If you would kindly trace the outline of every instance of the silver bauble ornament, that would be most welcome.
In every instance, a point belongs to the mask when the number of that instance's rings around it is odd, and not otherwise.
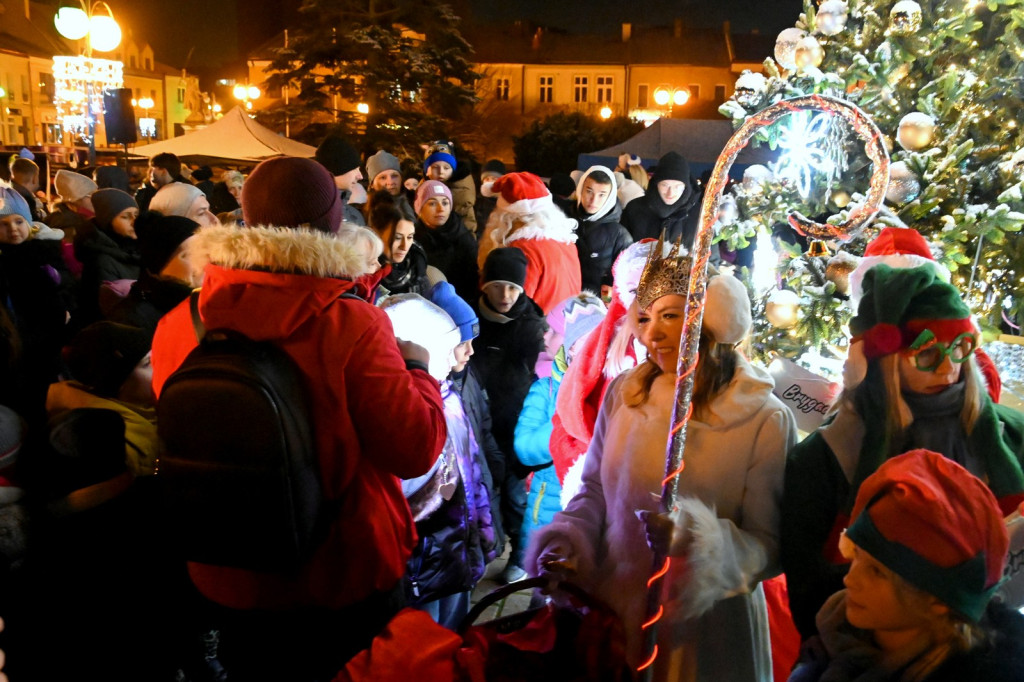
[[[734,97],[735,101],[745,108],[753,108],[759,106],[767,90],[767,79],[763,74],[745,70],[736,81]]]
[[[823,35],[828,36],[833,36],[838,34],[844,30],[848,19],[848,8],[846,3],[841,0],[825,0],[819,7],[815,17],[815,22],[816,30]]]
[[[818,67],[822,63],[824,56],[824,50],[816,38],[809,35],[798,41],[794,56],[794,61],[797,68],[802,70],[812,67]]]
[[[759,192],[763,191],[765,183],[772,181],[774,178],[772,171],[765,166],[760,164],[753,164],[744,170],[742,184],[743,189],[748,193]]]
[[[888,202],[895,205],[902,205],[914,200],[920,193],[921,189],[920,180],[904,161],[898,161],[890,164],[890,178],[885,197]]]
[[[797,46],[800,40],[807,36],[806,31],[794,27],[783,30],[779,35],[776,43],[774,53],[776,60],[783,69],[792,70],[796,69],[796,63],[795,58]]]
[[[889,32],[896,35],[906,35],[915,33],[920,29],[922,22],[922,9],[919,3],[914,0],[900,0],[891,9],[889,20]]]
[[[936,123],[932,117],[921,112],[913,112],[904,116],[900,121],[895,139],[903,149],[910,151],[918,151],[929,146],[933,140]]]
[[[775,327],[781,329],[789,329],[796,325],[799,319],[800,297],[793,290],[781,289],[771,293],[765,305],[765,318]]]

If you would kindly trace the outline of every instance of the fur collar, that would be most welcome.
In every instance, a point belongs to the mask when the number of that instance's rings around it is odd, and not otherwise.
[[[243,227],[234,224],[199,228],[188,252],[195,267],[204,267],[208,262],[228,268],[262,270],[327,277],[355,278],[365,273],[364,257],[358,246],[330,234],[304,229],[296,229],[267,226]]]
[[[546,239],[567,244],[574,244],[578,238],[575,232],[576,221],[569,219],[544,226],[531,223],[514,229],[507,235],[495,234],[495,242],[506,246],[516,240],[537,240]]]

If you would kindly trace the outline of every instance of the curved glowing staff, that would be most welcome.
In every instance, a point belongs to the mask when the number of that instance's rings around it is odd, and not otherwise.
[[[819,239],[831,238],[847,241],[866,227],[880,211],[889,178],[889,158],[882,141],[881,132],[866,114],[854,105],[839,99],[818,95],[810,95],[782,101],[750,117],[733,135],[718,158],[706,188],[701,210],[700,223],[693,247],[686,305],[684,311],[685,326],[680,342],[675,390],[675,403],[671,420],[660,509],[667,513],[675,508],[679,479],[684,467],[684,451],[688,421],[691,415],[694,378],[707,282],[707,269],[713,233],[722,193],[727,183],[729,170],[738,154],[758,131],[795,112],[809,110],[816,110],[843,117],[865,144],[867,154],[874,164],[866,203],[849,212],[846,222],[834,225],[815,223],[796,211],[789,216],[790,224],[803,234]],[[648,582],[648,615],[644,623],[647,656],[638,669],[649,679],[658,653],[656,642],[656,624],[663,612],[660,601],[663,580],[671,561],[666,557],[655,555],[653,575]]]

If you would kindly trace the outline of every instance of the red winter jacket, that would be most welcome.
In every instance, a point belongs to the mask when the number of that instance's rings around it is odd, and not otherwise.
[[[417,477],[428,471],[445,443],[446,428],[438,383],[423,370],[407,370],[386,314],[364,301],[341,297],[354,283],[336,276],[361,272],[362,253],[330,235],[304,230],[229,227],[201,228],[191,251],[193,261],[209,261],[199,302],[200,314],[208,330],[228,326],[254,339],[274,341],[297,362],[307,382],[317,438],[324,494],[330,500],[341,500],[338,516],[323,544],[296,575],[279,575],[194,563],[188,566],[194,584],[210,600],[239,609],[309,606],[340,608],[397,585],[416,539],[414,525],[397,478]],[[167,378],[197,344],[186,300],[161,320],[153,342],[153,387],[158,397]]]

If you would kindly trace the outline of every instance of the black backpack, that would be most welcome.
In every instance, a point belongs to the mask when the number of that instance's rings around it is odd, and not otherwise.
[[[157,471],[166,526],[177,546],[190,561],[268,572],[288,572],[298,568],[320,541],[328,520],[320,483],[313,425],[300,369],[284,351],[269,342],[256,342],[233,330],[205,330],[198,311],[198,289],[190,297],[192,320],[199,343],[164,385],[157,407],[158,432],[162,446]]]

